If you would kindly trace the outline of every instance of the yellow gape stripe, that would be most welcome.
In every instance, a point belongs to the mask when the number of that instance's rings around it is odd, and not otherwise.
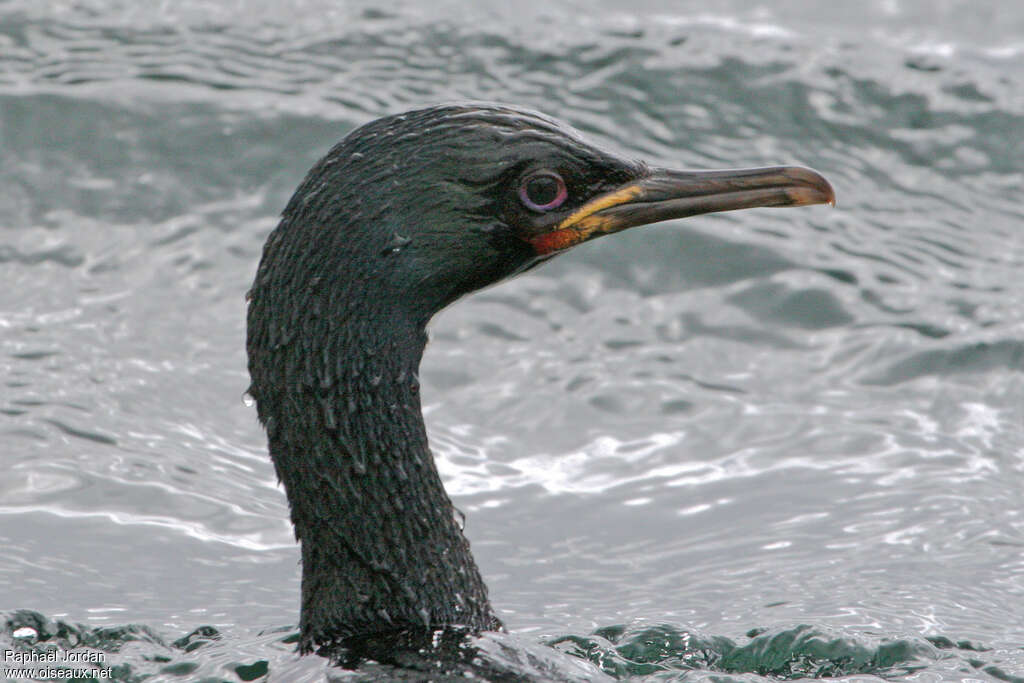
[[[623,187],[615,191],[598,197],[581,207],[565,219],[557,226],[558,230],[569,228],[596,212],[607,208],[628,202],[638,197],[641,193],[641,188],[636,184]]]
[[[642,188],[636,184],[626,186],[615,191],[598,197],[578,209],[563,220],[550,232],[539,235],[529,240],[538,254],[545,254],[565,249],[586,240],[592,234],[599,231],[606,222],[602,217],[593,215],[601,210],[629,202],[640,196]]]

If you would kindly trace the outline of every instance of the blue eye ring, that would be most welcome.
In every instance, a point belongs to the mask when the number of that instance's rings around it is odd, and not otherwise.
[[[563,204],[568,197],[568,191],[565,183],[561,176],[554,171],[545,169],[530,174],[522,179],[518,193],[520,201],[529,209],[539,212],[546,212],[557,208]]]

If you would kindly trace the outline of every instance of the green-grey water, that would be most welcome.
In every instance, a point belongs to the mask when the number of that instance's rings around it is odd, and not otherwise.
[[[309,2],[37,3],[0,1],[0,599],[2,652],[99,651],[118,680],[319,680],[330,674],[322,659],[293,655],[298,609],[299,557],[254,410],[245,402],[244,301],[265,238],[305,170],[351,128],[386,113],[454,99],[501,100],[535,108],[567,121],[601,145],[665,166],[704,168],[802,163],[823,172],[837,189],[838,207],[746,211],[671,222],[589,243],[524,276],[460,301],[435,319],[421,375],[431,445],[508,635],[488,637],[481,648],[511,668],[549,665],[584,679],[757,680],[841,677],[845,680],[1024,680],[1024,303],[1017,287],[1024,254],[1024,8],[1000,2],[706,3],[399,5]],[[366,669],[353,677],[392,681],[397,672]]]

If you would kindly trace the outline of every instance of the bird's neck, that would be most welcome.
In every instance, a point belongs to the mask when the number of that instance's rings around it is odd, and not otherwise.
[[[417,371],[427,337],[422,326],[368,315],[354,322],[336,323],[327,318],[316,318],[290,340],[266,340],[266,351],[249,354],[260,418],[267,426],[271,454],[289,500],[295,530],[302,547],[301,649],[334,644],[353,636],[397,630],[459,624],[481,631],[499,628],[484,585],[440,479],[428,445],[421,409]]]

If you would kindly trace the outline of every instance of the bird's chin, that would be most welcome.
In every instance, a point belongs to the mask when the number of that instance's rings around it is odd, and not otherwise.
[[[547,253],[535,255],[525,261],[519,266],[502,278],[502,281],[515,277],[532,269],[544,263],[560,253],[560,251],[552,251]]]
[[[819,172],[803,167],[768,167],[709,171],[678,171],[666,169],[654,169],[647,175],[594,198],[545,230],[527,238],[538,257],[546,257],[596,237],[651,223],[709,213],[759,207],[791,207],[818,204],[835,204],[835,193],[829,182]]]

